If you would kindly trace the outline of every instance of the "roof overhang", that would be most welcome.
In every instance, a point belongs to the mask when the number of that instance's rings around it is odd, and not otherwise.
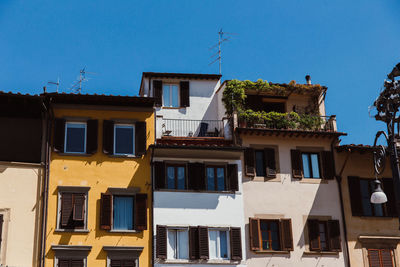
[[[274,129],[252,128],[236,128],[235,131],[240,134],[252,135],[261,136],[269,136],[297,138],[297,137],[308,138],[337,138],[340,136],[345,136],[348,134],[343,132],[321,131],[306,131],[298,130],[278,129]]]

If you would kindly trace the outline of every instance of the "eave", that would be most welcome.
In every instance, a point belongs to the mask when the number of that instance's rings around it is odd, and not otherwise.
[[[323,131],[315,131],[295,130],[281,129],[247,128],[236,128],[235,131],[240,134],[252,135],[261,136],[287,137],[296,138],[300,137],[305,138],[336,138],[340,136],[345,136],[348,134],[343,132]]]

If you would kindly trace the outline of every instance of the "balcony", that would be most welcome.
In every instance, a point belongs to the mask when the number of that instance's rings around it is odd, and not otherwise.
[[[157,138],[168,138],[172,137],[193,138],[224,138],[226,134],[225,131],[227,121],[221,120],[198,120],[176,119],[168,119],[162,118],[157,120],[157,126],[160,126],[161,132],[157,132]]]

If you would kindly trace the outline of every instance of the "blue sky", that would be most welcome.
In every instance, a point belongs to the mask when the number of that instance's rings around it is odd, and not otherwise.
[[[86,67],[87,71],[95,72],[84,86],[83,93],[98,93],[128,95],[137,95],[142,71],[202,73],[218,73],[218,64],[209,66],[213,52],[208,49],[216,42],[219,28],[236,33],[223,47],[223,79],[262,79],[274,82],[304,81],[304,75],[310,74],[313,82],[328,86],[327,101],[327,114],[337,114],[339,130],[346,132],[350,135],[342,138],[342,143],[357,143],[372,144],[376,131],[383,128],[384,124],[368,117],[368,108],[377,96],[386,75],[400,59],[400,0],[377,1],[373,0],[262,0],[258,1],[210,0],[98,1],[45,1],[0,0],[0,90],[27,93],[40,93],[48,81],[61,78],[61,90],[68,92],[82,67]],[[56,89],[48,86],[49,92]]]

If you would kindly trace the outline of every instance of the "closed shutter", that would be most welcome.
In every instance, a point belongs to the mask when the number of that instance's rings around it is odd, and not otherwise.
[[[244,152],[245,171],[246,176],[255,176],[255,153],[253,148],[246,148]]]
[[[190,260],[194,260],[199,259],[199,242],[198,227],[189,227],[189,258]]]
[[[359,177],[349,176],[348,179],[349,193],[351,205],[352,215],[355,216],[362,216],[363,214],[362,203],[360,187],[360,182]]]
[[[330,151],[323,151],[322,154],[323,172],[323,178],[326,179],[334,179],[335,174],[334,165],[333,153]]]
[[[104,230],[110,230],[111,228],[112,208],[112,195],[110,194],[106,194],[102,193],[101,196],[100,218],[100,228]]]
[[[189,81],[181,81],[180,84],[180,106],[183,107],[189,107],[190,105],[190,98]]]
[[[287,251],[293,251],[294,247],[293,248],[293,243],[292,228],[291,219],[281,219],[280,222],[281,243],[282,250]]]
[[[381,261],[382,267],[393,267],[393,263],[392,250],[388,249],[381,249],[380,251],[381,257]]]
[[[88,120],[87,123],[87,135],[86,150],[87,154],[94,154],[97,152],[98,146],[98,120]]]
[[[63,153],[64,151],[65,131],[65,126],[66,120],[64,119],[56,118],[54,121],[54,151],[59,153]]]
[[[135,261],[133,260],[124,260],[123,262],[123,266],[121,267],[135,267]]]
[[[160,259],[166,259],[167,257],[167,227],[165,226],[157,225],[156,230],[156,257]]]
[[[369,266],[372,267],[381,267],[380,260],[379,250],[377,249],[368,249],[368,256]]]
[[[387,201],[386,204],[388,216],[393,217],[397,217],[396,201],[394,191],[394,186],[393,179],[391,178],[386,178],[382,179],[383,186],[383,190],[385,193],[387,197]]]
[[[154,93],[153,97],[155,98],[155,105],[157,106],[161,106],[162,104],[162,81],[160,80],[153,80],[153,87]]]
[[[331,251],[341,251],[341,244],[340,229],[340,225],[339,220],[329,220],[327,223],[328,229],[329,247]]]
[[[0,214],[0,250],[1,252],[2,242],[2,233],[4,218],[3,220],[3,216],[4,215]]]
[[[313,251],[318,251],[322,248],[320,248],[319,235],[319,224],[318,220],[309,220],[307,221],[309,236],[309,240],[310,250]]]
[[[237,191],[239,190],[238,179],[238,169],[237,164],[228,164],[228,174],[229,190],[232,191]]]
[[[73,203],[73,198],[72,193],[62,193],[61,196],[61,226],[65,227],[70,225],[72,223]]]
[[[193,190],[205,190],[206,186],[205,181],[205,165],[202,163],[189,163],[188,166],[188,189]]]
[[[158,162],[154,162],[154,186],[156,190],[159,189],[164,189],[166,188],[165,183],[166,185],[165,168],[165,164],[166,163],[157,161]]]
[[[73,194],[73,220],[78,221],[84,221],[85,202],[85,194]]]
[[[266,172],[266,177],[269,178],[275,178],[276,176],[276,169],[275,154],[275,150],[271,148],[265,148],[264,151],[265,160]]]
[[[146,230],[147,228],[147,194],[136,194],[135,201],[135,215],[136,221],[135,226],[136,230],[141,231]]]
[[[135,156],[141,156],[145,154],[146,152],[147,139],[146,132],[146,122],[142,121],[135,123]]]
[[[249,221],[249,227],[250,245],[250,249],[254,251],[260,250],[259,228],[259,220],[254,218],[250,218]]]
[[[84,260],[82,259],[77,260],[73,259],[75,260],[71,260],[71,267],[84,267]]]
[[[209,259],[209,251],[208,232],[208,228],[203,226],[199,226],[198,228],[199,240],[199,258],[201,259],[205,259],[205,260]]]
[[[292,174],[293,178],[300,179],[302,179],[303,175],[302,159],[300,150],[291,150],[291,156]]]
[[[110,265],[112,267],[123,267],[122,262],[122,260],[118,260],[112,259]]]
[[[70,267],[70,260],[64,259],[59,259],[58,262],[58,267]]]
[[[103,123],[103,152],[106,154],[111,155],[113,154],[114,138],[114,122],[110,120],[104,120]]]
[[[243,260],[242,259],[242,254],[241,235],[241,228],[237,227],[231,227],[230,232],[230,239],[231,255],[231,259],[237,261]]]

